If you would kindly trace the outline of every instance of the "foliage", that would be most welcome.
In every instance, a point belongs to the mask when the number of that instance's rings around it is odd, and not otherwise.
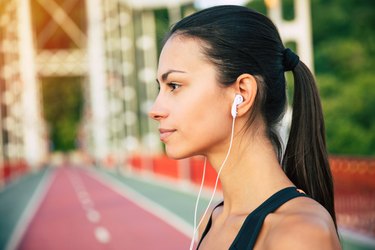
[[[328,148],[331,154],[360,155],[375,156],[375,90],[374,86],[375,76],[374,68],[375,64],[375,32],[374,27],[375,17],[373,13],[375,2],[366,0],[311,0],[314,54],[316,75],[322,101],[325,117]],[[283,0],[283,17],[288,20],[293,18],[293,0]],[[254,0],[247,5],[265,13],[263,0]]]
[[[373,12],[375,5],[373,1],[359,0],[346,0],[334,1],[312,0],[313,32],[316,72],[324,109],[326,122],[327,139],[330,153],[335,154],[375,156],[375,91],[374,87],[375,75],[374,69],[375,63],[374,55],[375,49],[375,31],[371,25],[375,22],[375,16]]]
[[[82,105],[82,90],[81,83],[82,79],[77,77],[65,77],[63,78],[44,78],[42,84],[43,106],[44,116],[49,126],[49,133],[53,146],[52,150],[63,151],[68,151],[75,148],[78,127],[81,115]]]

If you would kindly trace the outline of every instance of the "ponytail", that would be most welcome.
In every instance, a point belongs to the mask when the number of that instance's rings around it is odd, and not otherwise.
[[[325,128],[321,104],[316,84],[312,74],[305,64],[300,61],[294,68],[293,72],[295,89],[294,89],[292,122],[288,141],[282,163],[284,171],[290,179],[297,187],[302,189],[311,197],[317,201],[328,210],[333,220],[336,227],[336,219],[334,207],[334,201],[333,182],[329,164],[325,138]]]

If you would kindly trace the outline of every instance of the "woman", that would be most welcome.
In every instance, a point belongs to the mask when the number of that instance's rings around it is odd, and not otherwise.
[[[201,234],[198,246],[200,250],[209,249],[340,249],[336,228],[332,180],[326,152],[323,116],[314,78],[308,69],[291,50],[285,49],[275,26],[267,17],[245,7],[233,6],[219,6],[203,10],[185,18],[173,26],[166,38],[159,60],[158,81],[160,91],[149,115],[160,123],[160,138],[165,143],[168,156],[177,159],[198,155],[205,156],[218,173],[222,186],[224,201],[213,209],[211,216],[206,216],[199,229]],[[284,154],[277,130],[277,126],[285,111],[287,102],[284,71],[293,71],[295,87],[292,123],[288,142]]]

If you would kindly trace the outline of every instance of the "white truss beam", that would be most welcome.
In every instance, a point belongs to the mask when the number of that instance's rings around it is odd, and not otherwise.
[[[57,30],[59,26],[53,19],[50,19],[49,21],[43,28],[39,33],[37,37],[38,43],[40,48],[43,48],[48,41],[54,34]],[[71,0],[69,1],[65,0],[62,4],[62,9],[65,10],[66,13],[70,13],[73,9],[77,1],[78,0]]]
[[[86,44],[86,37],[85,35],[71,18],[66,14],[65,10],[58,5],[54,0],[37,0],[42,7],[48,12],[53,20],[59,25],[79,48],[83,48]]]
[[[86,75],[87,71],[87,61],[86,54],[85,50],[79,49],[66,49],[62,50],[43,50],[38,53],[36,61],[37,65],[37,69],[38,75],[43,77],[56,76],[79,76]]]

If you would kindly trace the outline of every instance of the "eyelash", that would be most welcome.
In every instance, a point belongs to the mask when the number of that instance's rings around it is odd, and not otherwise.
[[[168,83],[166,84],[170,89],[171,93],[172,92],[181,87],[181,85],[173,82]],[[157,84],[158,93],[159,91],[160,93],[161,86],[160,88],[160,84]]]
[[[172,82],[170,83],[167,84],[167,86],[171,89],[171,93],[172,92],[181,87],[182,86],[176,83]]]

